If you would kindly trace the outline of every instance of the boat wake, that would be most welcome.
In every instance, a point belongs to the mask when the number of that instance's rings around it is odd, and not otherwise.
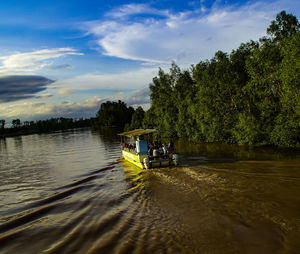
[[[0,253],[205,253],[213,252],[217,249],[225,253],[240,252],[245,245],[249,249],[266,253],[273,253],[280,249],[284,249],[283,241],[293,234],[299,235],[299,224],[296,213],[289,221],[282,215],[283,211],[278,205],[278,200],[270,198],[266,201],[259,193],[269,194],[264,188],[268,179],[258,175],[240,174],[229,170],[201,165],[143,170],[125,161],[119,161],[99,169],[95,169],[73,178],[61,186],[49,189],[48,196],[25,205],[8,209],[1,213],[0,234]],[[281,177],[268,184],[269,188],[278,188],[283,192],[286,183]]]

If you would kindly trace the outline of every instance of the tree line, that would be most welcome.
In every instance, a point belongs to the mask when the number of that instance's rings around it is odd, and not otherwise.
[[[220,51],[216,52],[213,58],[191,66],[188,70],[181,70],[174,62],[168,73],[160,69],[150,85],[150,94],[151,104],[150,109],[144,112],[142,108],[134,109],[121,102],[109,102],[102,104],[95,120],[99,125],[112,125],[119,124],[128,128],[155,128],[160,130],[160,135],[170,137],[183,137],[198,142],[223,142],[256,145],[272,145],[286,147],[300,147],[300,70],[300,45],[299,22],[295,16],[282,11],[276,17],[267,30],[267,36],[255,41],[243,43],[229,54]]]
[[[61,117],[59,118],[53,118],[45,120],[31,121],[27,121],[21,122],[20,118],[12,120],[10,128],[5,128],[6,121],[3,119],[0,120],[0,137],[20,135],[36,133],[42,133],[60,130],[64,130],[66,129],[86,127],[91,126],[91,119],[79,119],[65,118]]]
[[[157,128],[162,137],[183,137],[196,142],[220,142],[259,145],[272,145],[284,147],[300,147],[300,45],[299,22],[295,16],[282,11],[267,29],[267,36],[255,41],[243,43],[229,54],[221,51],[216,52],[213,59],[202,61],[186,70],[180,69],[174,62],[168,73],[160,69],[150,85],[150,108],[145,112],[141,106],[136,109],[129,107],[122,101],[114,102],[109,101],[102,103],[95,118],[77,120],[65,118],[55,118],[33,122],[26,121],[22,124],[19,119],[12,120],[12,128],[5,128],[5,120],[0,120],[0,136],[6,136],[12,134],[38,133],[71,128],[90,126],[96,128],[116,126],[127,130],[139,128]]]
[[[168,74],[160,69],[158,75],[150,86],[151,107],[146,113],[143,125],[157,128],[165,131],[167,135],[172,135],[180,137],[187,137],[194,141],[215,142],[225,142],[245,144],[274,145],[278,146],[293,147],[300,145],[300,111],[299,56],[300,44],[299,23],[296,17],[282,11],[271,24],[267,30],[268,37],[263,37],[257,42],[251,41],[247,43],[243,43],[229,55],[219,50],[212,59],[200,62],[188,70],[181,70],[174,63]]]
[[[103,127],[120,127],[126,130],[141,128],[143,124],[142,125],[145,113],[142,107],[138,107],[136,110],[132,107],[128,107],[125,103],[119,100],[118,102],[107,101],[107,102],[101,104],[100,108],[97,113],[96,118],[93,118],[91,123],[94,128],[99,129]]]

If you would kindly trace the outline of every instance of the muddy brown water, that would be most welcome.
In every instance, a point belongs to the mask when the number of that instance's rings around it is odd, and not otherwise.
[[[300,253],[300,155],[299,151],[250,148],[236,145],[194,144],[181,140],[175,142],[182,163],[178,167],[143,170],[119,159],[121,154],[118,137],[113,133],[96,133],[87,128],[62,132],[9,138],[0,141],[0,253]]]

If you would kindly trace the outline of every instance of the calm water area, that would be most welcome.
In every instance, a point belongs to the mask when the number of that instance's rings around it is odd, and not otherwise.
[[[121,155],[120,140],[115,132],[96,132],[89,129],[75,129],[62,132],[6,138],[0,140],[0,253],[147,253],[300,253],[300,152],[267,148],[252,148],[235,145],[200,144],[196,145],[183,140],[175,140],[175,146],[180,155],[180,165],[176,167],[142,170],[120,159]]]

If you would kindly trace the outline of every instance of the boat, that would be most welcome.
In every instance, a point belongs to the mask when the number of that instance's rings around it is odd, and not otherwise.
[[[159,167],[174,166],[178,166],[178,154],[176,154],[173,142],[170,142],[169,146],[159,147],[163,151],[159,152],[157,143],[153,145],[149,140],[149,135],[158,131],[154,129],[136,129],[133,130],[117,134],[121,137],[122,155],[124,159],[143,169],[147,169]],[[131,142],[127,143],[123,139],[129,138]],[[148,136],[148,141],[146,140],[146,136]]]

